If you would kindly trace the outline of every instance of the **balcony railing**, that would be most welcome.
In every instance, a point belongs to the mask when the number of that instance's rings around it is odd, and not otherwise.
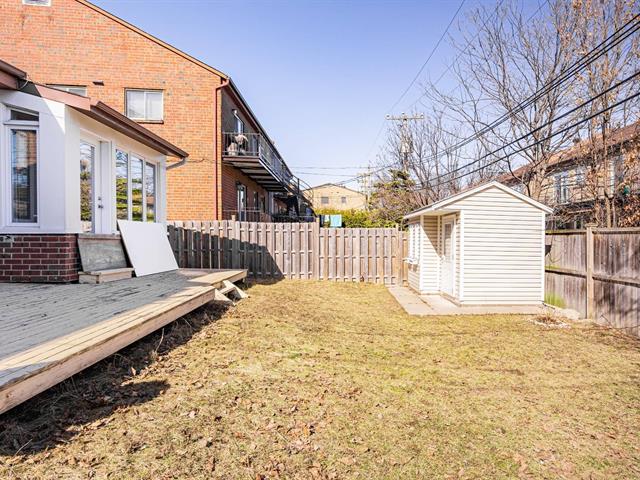
[[[295,186],[297,182],[283,160],[279,156],[268,140],[262,134],[256,133],[245,133],[223,132],[224,151],[224,155],[228,157],[251,157],[258,158],[266,169],[284,186],[289,189]]]
[[[272,222],[276,223],[305,222],[315,221],[313,216],[296,216],[295,214],[285,213],[281,213],[269,214],[258,210],[246,209],[244,210],[227,210],[223,211],[223,220],[231,220],[253,222]]]

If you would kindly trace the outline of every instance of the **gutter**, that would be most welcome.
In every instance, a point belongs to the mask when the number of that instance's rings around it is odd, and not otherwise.
[[[169,170],[180,167],[186,164],[188,159],[188,157],[183,157],[180,161],[176,162],[175,162],[166,166],[166,170]]]

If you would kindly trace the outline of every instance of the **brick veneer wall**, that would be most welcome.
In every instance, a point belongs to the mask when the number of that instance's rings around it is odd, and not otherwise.
[[[125,88],[158,89],[164,91],[164,120],[160,123],[142,123],[145,127],[182,148],[191,155],[186,165],[167,171],[167,219],[180,219],[211,220],[217,218],[219,206],[218,174],[221,158],[216,145],[220,130],[216,125],[218,111],[216,89],[222,82],[221,76],[151,40],[130,28],[76,0],[54,0],[49,7],[23,5],[22,0],[0,0],[0,59],[28,72],[30,79],[42,83],[77,85],[87,86],[87,95],[125,113]]]
[[[66,283],[78,281],[78,272],[80,268],[79,255],[77,244],[77,234],[37,234],[31,235],[18,234],[14,235],[0,235],[0,282]]]

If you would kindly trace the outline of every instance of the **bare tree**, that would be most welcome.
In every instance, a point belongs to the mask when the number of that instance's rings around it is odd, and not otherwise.
[[[458,59],[451,70],[458,88],[450,92],[430,83],[425,84],[424,93],[426,100],[448,112],[449,124],[459,124],[459,131],[479,136],[469,152],[479,154],[482,161],[474,165],[476,169],[484,163],[487,167],[496,165],[498,159],[506,157],[499,165],[505,171],[513,173],[518,162],[530,165],[527,176],[519,178],[529,195],[535,198],[540,196],[543,182],[554,152],[562,145],[567,143],[575,133],[571,131],[549,138],[558,125],[551,122],[572,104],[571,84],[555,85],[534,98],[526,108],[519,108],[521,104],[569,70],[575,57],[574,47],[570,41],[571,26],[567,14],[571,7],[567,1],[551,2],[549,10],[538,16],[528,17],[516,3],[508,2],[496,12],[482,5],[471,13],[461,39],[452,41]],[[485,155],[517,139],[512,147],[499,151],[492,157]],[[481,167],[476,176],[483,179],[493,171],[483,172]],[[494,119],[505,117],[505,122],[496,125]],[[513,157],[508,154],[517,150],[523,150]],[[476,38],[471,40],[472,33]]]
[[[585,187],[594,202],[593,221],[599,225],[611,227],[617,223],[616,198],[626,183],[635,183],[636,169],[635,162],[618,139],[613,138],[613,132],[627,125],[638,117],[638,98],[625,103],[620,109],[610,108],[640,89],[640,82],[637,77],[617,87],[622,81],[638,71],[640,39],[638,35],[634,34],[605,53],[587,67],[583,73],[576,78],[577,99],[599,97],[589,104],[587,113],[592,115],[604,110],[601,114],[594,116],[582,131],[587,140],[581,143],[582,152],[577,157],[586,177]],[[571,22],[575,27],[571,39],[580,53],[589,51],[626,24],[638,13],[638,0],[581,0],[572,3]],[[607,90],[606,95],[599,95]]]

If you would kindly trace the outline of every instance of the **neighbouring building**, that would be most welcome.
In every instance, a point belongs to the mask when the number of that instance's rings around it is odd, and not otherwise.
[[[610,199],[611,223],[615,226],[621,222],[637,226],[640,219],[634,221],[632,217],[638,213],[640,194],[640,120],[628,126],[611,131],[607,136],[607,153],[605,158],[601,142],[578,141],[571,147],[556,154],[548,164],[537,199],[554,208],[554,213],[549,219],[549,228],[582,228],[588,223],[597,223],[606,226],[606,219],[598,218],[596,205],[603,216],[605,195]],[[534,193],[528,191],[527,186],[533,174],[532,167],[525,165],[499,178],[501,182],[525,194]]]
[[[405,260],[408,265],[408,284],[413,290],[426,295],[440,295],[460,305],[542,305],[544,298],[545,238],[545,215],[552,212],[550,208],[495,181],[462,192],[417,210],[405,216],[408,226],[408,251]]]
[[[145,222],[164,222],[166,217],[166,156],[187,159],[187,153],[99,101],[31,82],[26,72],[0,61],[0,209],[0,282],[71,282],[77,280],[80,267],[77,240],[79,234],[113,235],[117,233],[117,219]],[[173,168],[183,166],[176,162]]]
[[[305,209],[300,180],[294,177],[266,132],[229,76],[85,0],[3,0],[0,5],[0,57],[29,73],[30,79],[52,87],[103,101],[138,123],[190,152],[189,160],[182,168],[169,171],[167,182],[167,218],[171,220],[208,220],[236,218],[242,220],[296,220],[299,210]]]
[[[367,202],[366,195],[358,191],[342,186],[331,183],[327,183],[304,190],[305,195],[309,200],[316,211],[325,209],[328,210],[364,210],[367,206]]]

